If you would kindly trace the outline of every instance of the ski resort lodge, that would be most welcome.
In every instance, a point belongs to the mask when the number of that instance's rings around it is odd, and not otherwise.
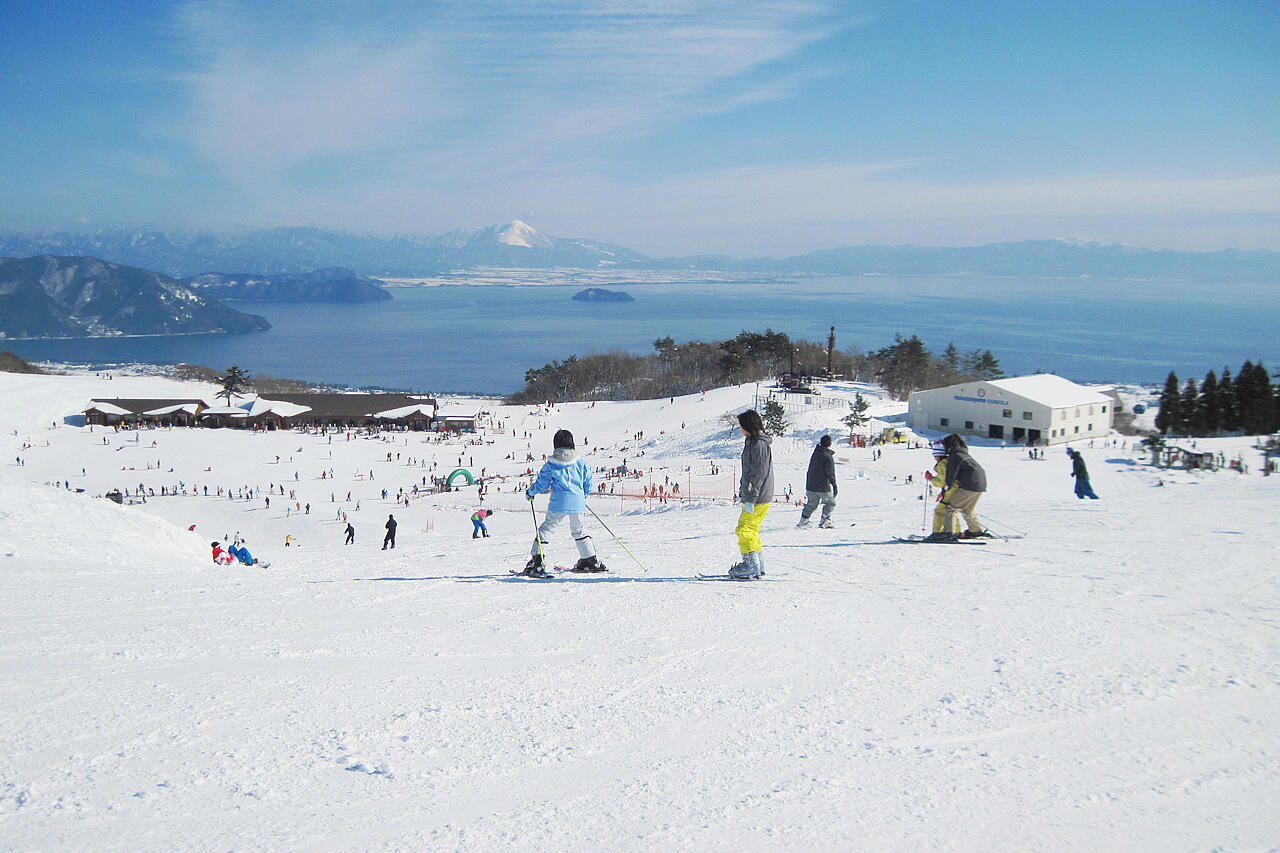
[[[972,435],[1024,444],[1050,445],[1091,438],[1104,438],[1109,435],[1118,399],[1112,390],[1086,387],[1052,374],[1035,375],[996,380],[976,381],[909,394],[908,423],[912,429]]]
[[[84,413],[86,424],[132,428],[158,426],[196,426],[218,428],[277,429],[309,428],[385,428],[421,431],[432,429],[438,404],[434,398],[404,394],[298,393],[294,394],[273,394],[270,398],[252,397],[233,406],[197,398],[183,400],[165,399],[94,399]]]

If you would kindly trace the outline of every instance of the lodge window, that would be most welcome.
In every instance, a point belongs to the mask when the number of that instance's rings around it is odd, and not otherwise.
[[[974,422],[970,421],[965,421],[965,430],[974,430]]]
[[[940,418],[940,426],[945,427],[949,427],[950,425],[949,418]]]
[[[1033,419],[1033,413],[1029,411],[1024,411],[1022,414],[1022,418],[1029,421]]]
[[[1003,418],[1012,418],[1013,414],[1012,415],[1012,410],[1008,409],[1003,409]]]

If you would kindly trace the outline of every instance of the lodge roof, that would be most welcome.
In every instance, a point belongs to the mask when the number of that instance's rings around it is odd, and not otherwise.
[[[289,393],[245,398],[229,406],[217,399],[211,401],[200,398],[94,398],[86,411],[96,411],[116,415],[158,415],[185,409],[198,409],[211,413],[253,418],[269,412],[281,417],[315,419],[333,418],[346,419],[407,417],[420,410],[433,410],[437,405],[436,400],[427,396],[398,393],[360,394],[327,393]]]

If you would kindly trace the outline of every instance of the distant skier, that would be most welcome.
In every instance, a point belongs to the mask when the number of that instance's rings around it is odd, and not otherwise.
[[[553,454],[542,467],[526,494],[528,500],[533,501],[536,495],[549,491],[551,495],[543,522],[538,528],[531,550],[531,556],[522,573],[531,577],[549,577],[544,561],[542,550],[551,531],[567,518],[580,556],[570,571],[595,573],[608,570],[595,553],[592,537],[586,531],[582,516],[586,508],[586,497],[594,487],[592,471],[586,463],[577,457],[573,435],[568,430],[560,429],[553,437]]]
[[[774,490],[774,477],[771,452],[771,439],[765,434],[762,419],[756,410],[750,409],[738,415],[740,430],[745,437],[744,447],[741,458],[742,468],[738,496],[741,503],[741,513],[735,530],[743,560],[731,567],[728,574],[734,580],[753,580],[765,575],[760,530],[773,498]]]
[[[489,534],[484,522],[485,518],[489,515],[489,511],[484,509],[480,509],[471,516],[473,524],[473,539],[478,538],[488,538]]]
[[[1075,479],[1075,493],[1078,499],[1083,499],[1087,497],[1091,499],[1099,499],[1091,487],[1088,471],[1080,452],[1067,447],[1067,453],[1072,460],[1072,475]]]
[[[834,452],[831,448],[832,442],[830,435],[824,435],[814,450],[809,463],[806,478],[806,500],[797,528],[807,528],[811,526],[810,518],[821,501],[823,508],[819,524],[819,528],[834,528],[831,515],[836,505],[836,498],[838,491],[835,474]]]
[[[387,532],[384,538],[382,549],[387,550],[389,546],[391,549],[395,549],[395,539],[397,523],[392,515],[389,515],[385,527]]]
[[[354,543],[355,534],[355,530],[352,524],[348,523],[345,530],[346,537],[344,545],[348,545]]]
[[[951,496],[943,500],[947,510],[945,522],[948,526],[955,522],[956,513],[962,514],[967,522],[967,528],[959,538],[975,538],[990,537],[980,522],[975,511],[976,505],[987,487],[985,471],[969,454],[967,443],[957,434],[950,434],[941,441],[947,450],[945,484]]]

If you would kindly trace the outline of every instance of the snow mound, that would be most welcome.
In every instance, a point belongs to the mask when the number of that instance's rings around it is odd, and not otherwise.
[[[211,566],[206,542],[200,536],[126,506],[121,506],[105,499],[58,488],[24,482],[7,475],[0,475],[0,530],[5,530],[6,541],[0,542],[0,558],[21,558],[24,563],[41,563],[90,569],[114,568],[120,571],[175,571]],[[21,539],[21,548],[9,543],[11,539]]]

